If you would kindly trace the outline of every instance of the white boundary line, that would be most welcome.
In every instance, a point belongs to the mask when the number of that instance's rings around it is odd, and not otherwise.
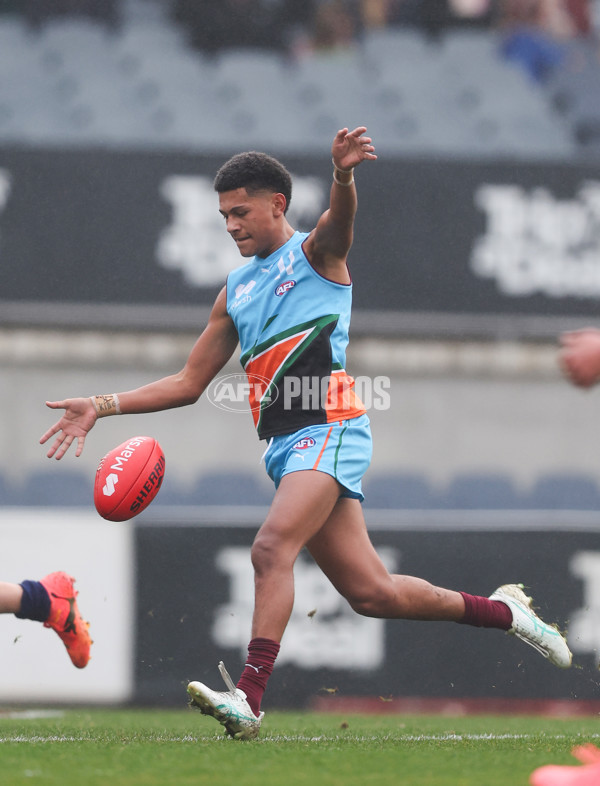
[[[275,742],[327,743],[332,742],[392,742],[396,744],[404,742],[448,742],[479,741],[492,742],[506,740],[561,740],[581,738],[586,741],[600,739],[600,733],[592,734],[550,734],[543,732],[538,734],[529,733],[519,734],[494,734],[490,733],[474,734],[457,734],[453,733],[426,735],[396,735],[390,734],[382,735],[358,736],[350,734],[346,735],[321,735],[317,736],[297,735],[280,735],[266,736],[256,741],[259,745]],[[16,735],[0,737],[0,743],[29,743],[37,744],[81,742],[97,743],[97,739],[89,737],[54,735]],[[145,741],[152,742],[183,743],[204,741],[211,738],[216,741],[227,740],[221,735],[206,735],[162,736],[156,735],[147,737]]]

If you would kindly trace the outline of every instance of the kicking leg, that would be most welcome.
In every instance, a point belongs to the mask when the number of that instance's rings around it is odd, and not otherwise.
[[[357,499],[341,498],[324,526],[312,537],[307,546],[314,559],[336,588],[348,601],[355,611],[366,616],[407,619],[460,621],[465,615],[465,601],[460,593],[435,586],[425,580],[416,577],[389,573],[372,544],[365,524],[361,506]]]
[[[372,545],[366,527],[360,505],[357,501],[341,498],[325,525],[314,535],[307,545],[313,557],[338,590],[357,612],[368,616],[422,620],[448,620],[478,626],[502,629],[522,639],[560,668],[569,668],[572,657],[565,639],[555,626],[548,625],[536,615],[531,606],[531,598],[527,597],[519,585],[511,584],[500,587],[489,598],[443,589],[416,577],[389,574]]]

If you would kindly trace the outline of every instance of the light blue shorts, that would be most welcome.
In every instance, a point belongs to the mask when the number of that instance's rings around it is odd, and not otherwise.
[[[364,500],[360,481],[370,464],[372,453],[372,441],[369,418],[366,414],[353,419],[310,426],[290,434],[274,437],[264,456],[267,473],[277,488],[283,476],[292,472],[313,469],[332,475],[344,488],[340,496]]]

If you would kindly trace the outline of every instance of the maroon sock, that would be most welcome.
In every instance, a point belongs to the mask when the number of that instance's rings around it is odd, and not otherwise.
[[[465,613],[460,623],[479,627],[496,628],[504,630],[509,630],[512,625],[512,613],[508,606],[503,602],[479,596],[474,596],[460,591],[465,603]]]
[[[252,711],[258,716],[262,697],[265,691],[268,679],[272,672],[274,664],[280,648],[280,644],[273,640],[265,638],[253,638],[248,645],[248,657],[243,671],[237,684],[238,688],[244,691]]]

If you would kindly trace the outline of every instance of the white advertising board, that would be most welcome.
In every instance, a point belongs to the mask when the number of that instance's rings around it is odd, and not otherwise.
[[[13,614],[5,614],[0,619],[0,703],[16,702],[107,703],[128,701],[132,691],[132,654],[134,637],[133,528],[127,523],[114,524],[103,520],[93,511],[81,509],[0,508],[0,581],[19,583],[25,579],[40,579],[52,571],[63,570],[76,578],[76,588],[79,592],[78,602],[83,618],[91,622],[92,656],[86,668],[79,670],[72,665],[64,647],[56,633],[37,622],[17,619]]]

